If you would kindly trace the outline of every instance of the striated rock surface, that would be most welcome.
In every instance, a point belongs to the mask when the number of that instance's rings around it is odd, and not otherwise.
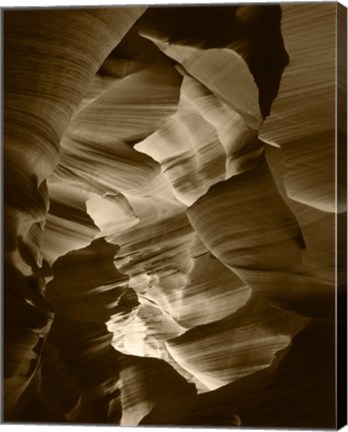
[[[4,406],[4,420],[17,422],[120,425],[291,427],[335,428],[334,370],[335,312],[335,245],[336,213],[346,211],[335,202],[334,83],[335,4],[234,5],[219,6],[133,7],[6,11],[4,15]]]
[[[43,277],[40,273],[42,232],[49,201],[45,180],[53,170],[59,159],[59,142],[67,128],[72,115],[81,101],[83,93],[102,62],[143,12],[143,8],[123,8],[110,11],[103,9],[74,11],[54,10],[6,11],[4,21],[4,165],[4,223],[6,227],[4,239],[5,278],[6,294],[4,301],[5,319],[11,322],[5,325],[4,336],[8,341],[5,357],[5,417],[9,420],[16,420],[16,404],[21,394],[30,382],[39,366],[39,355],[33,350],[46,338],[52,318],[42,296]],[[20,323],[21,319],[30,321],[23,327]],[[14,301],[18,306],[10,306]]]
[[[282,10],[282,32],[288,54],[291,59],[283,74],[278,96],[272,107],[271,114],[264,124],[260,134],[261,138],[272,145],[278,145],[284,153],[286,164],[286,171],[284,177],[284,184],[288,195],[291,199],[326,212],[336,212],[335,191],[335,77],[336,35],[335,31],[336,13],[336,4],[328,4],[315,10],[309,5],[299,4],[294,7],[285,4]],[[341,207],[336,210],[345,212],[345,207]],[[315,23],[320,23],[320,33]],[[317,49],[320,45],[320,55]],[[301,16],[301,21],[296,17]],[[323,63],[322,58],[327,59]]]

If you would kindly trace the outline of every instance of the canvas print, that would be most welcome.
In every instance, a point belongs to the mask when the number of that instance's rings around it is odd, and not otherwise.
[[[2,391],[3,423],[84,425],[258,428],[338,428],[346,422],[346,347],[338,354],[338,340],[346,338],[346,8],[337,2],[302,3],[240,3],[201,5],[158,5],[3,9],[3,287],[2,291],[3,369]]]

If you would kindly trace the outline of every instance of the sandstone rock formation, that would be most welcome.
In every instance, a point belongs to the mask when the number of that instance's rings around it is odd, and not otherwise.
[[[328,4],[240,5],[180,7],[128,7],[5,11],[4,23],[4,420],[19,422],[167,425],[335,428],[335,213],[345,213],[344,204],[337,205],[335,193],[335,3]]]

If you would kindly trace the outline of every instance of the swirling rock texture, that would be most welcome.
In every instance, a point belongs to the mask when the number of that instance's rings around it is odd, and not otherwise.
[[[5,11],[4,24],[4,420],[19,422],[167,425],[335,428],[335,215],[346,211],[344,203],[335,201],[335,72],[336,4],[312,4],[145,7]]]

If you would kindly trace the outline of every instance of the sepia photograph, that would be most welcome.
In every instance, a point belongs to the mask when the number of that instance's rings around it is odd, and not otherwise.
[[[196,428],[337,430],[347,424],[347,187],[347,7],[339,2],[300,2],[176,4],[139,4],[1,7],[2,25],[2,316],[2,424]]]

